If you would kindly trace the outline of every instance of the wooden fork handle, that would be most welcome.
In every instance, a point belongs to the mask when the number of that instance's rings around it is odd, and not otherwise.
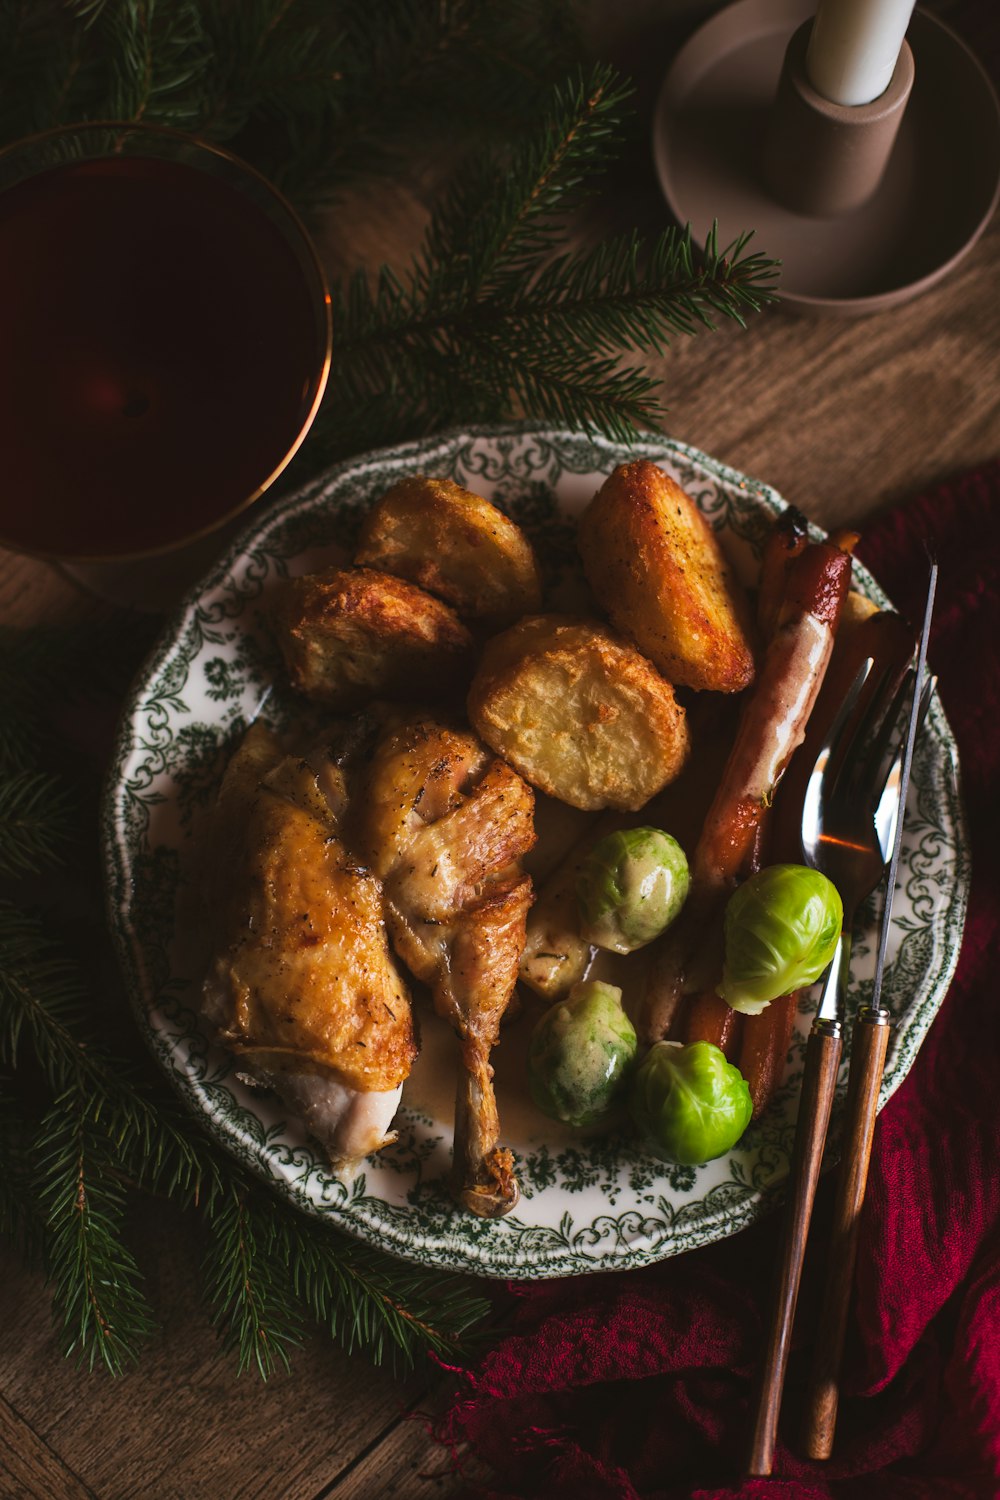
[[[837,1182],[827,1278],[806,1405],[803,1444],[806,1454],[812,1459],[827,1459],[831,1456],[838,1406],[839,1378],[856,1257],[861,1208],[865,1196],[879,1094],[891,1027],[888,1011],[861,1009],[853,1031],[843,1153]]]
[[[785,1373],[807,1239],[837,1079],[842,1044],[839,1022],[828,1020],[815,1021],[808,1040],[791,1167],[782,1245],[748,1467],[750,1475],[765,1476],[771,1473]]]

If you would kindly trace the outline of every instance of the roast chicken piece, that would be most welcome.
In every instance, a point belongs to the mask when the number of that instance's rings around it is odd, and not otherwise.
[[[364,1156],[395,1139],[389,1128],[416,1051],[408,992],[387,945],[380,882],[353,859],[338,834],[348,802],[342,772],[323,752],[306,759],[286,756],[268,729],[254,725],[228,764],[218,800],[206,874],[215,927],[214,953],[203,985],[202,1008],[220,1043],[236,1055],[241,1078],[273,1088],[325,1148],[336,1171],[349,1177]]]
[[[520,776],[471,735],[428,720],[387,729],[377,744],[369,770],[361,839],[366,859],[384,886],[387,919],[394,947],[413,974],[430,987],[437,1012],[449,1022],[459,1037],[462,1063],[457,1090],[452,1188],[459,1203],[484,1218],[500,1217],[514,1207],[519,1197],[511,1150],[499,1145],[499,1124],[490,1055],[516,981],[532,892],[518,860],[534,844],[533,793]]]

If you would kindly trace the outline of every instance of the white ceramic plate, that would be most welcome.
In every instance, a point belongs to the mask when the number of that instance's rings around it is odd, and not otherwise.
[[[804,1007],[775,1104],[727,1156],[698,1168],[665,1165],[643,1154],[627,1137],[587,1138],[545,1120],[527,1102],[518,1068],[523,1041],[512,1024],[495,1056],[503,1139],[516,1153],[523,1197],[514,1214],[487,1222],[456,1210],[443,1183],[450,1157],[454,1054],[442,1024],[423,1020],[424,1050],[404,1093],[398,1143],[371,1159],[350,1187],[330,1176],[319,1149],[271,1095],[248,1091],[233,1078],[229,1057],[208,1043],[196,1011],[208,944],[194,870],[199,834],[226,756],[253,718],[287,724],[296,710],[276,668],[260,606],[274,582],[345,554],[365,508],[399,477],[417,472],[448,476],[495,501],[521,523],[553,566],[573,557],[573,521],[615,465],[644,455],[671,471],[709,517],[742,575],[751,582],[761,538],[783,502],[774,491],[679,443],[653,437],[626,449],[600,439],[524,426],[454,434],[373,454],[337,468],[261,515],[191,593],[138,678],[123,718],[105,804],[105,855],[112,926],[139,1022],[159,1062],[207,1126],[233,1153],[305,1210],[327,1218],[342,1230],[416,1262],[493,1276],[544,1277],[646,1264],[730,1235],[767,1210],[786,1175],[809,1015]],[[899,1015],[883,1084],[883,1102],[904,1077],[942,999],[957,960],[967,895],[968,863],[953,738],[936,699],[914,763],[883,1001]],[[852,950],[852,1000],[870,990],[874,943],[870,922]],[[857,567],[856,584],[880,604],[887,602],[870,576]]]

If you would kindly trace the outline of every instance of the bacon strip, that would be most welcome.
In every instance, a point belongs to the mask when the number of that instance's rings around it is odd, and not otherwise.
[[[736,740],[721,783],[709,812],[693,859],[693,881],[704,887],[719,889],[733,882],[745,866],[782,774],[805,733],[805,728],[831,656],[836,625],[851,576],[851,556],[828,543],[810,545],[795,557],[787,570],[785,595],[757,682],[741,719]]]

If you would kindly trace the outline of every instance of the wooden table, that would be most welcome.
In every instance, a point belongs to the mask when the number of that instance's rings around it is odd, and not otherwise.
[[[251,1375],[236,1379],[232,1357],[220,1348],[199,1303],[199,1227],[151,1203],[131,1227],[152,1303],[163,1326],[137,1369],[119,1380],[80,1372],[60,1358],[43,1283],[4,1251],[0,1296],[0,1496],[46,1500],[155,1500],[361,1500],[391,1491],[400,1500],[446,1497],[457,1488],[446,1451],[432,1445],[415,1414],[434,1398],[425,1374],[400,1381],[316,1337],[295,1356],[291,1371],[263,1385]],[[1000,454],[1000,221],[995,221],[964,264],[936,290],[897,310],[850,322],[802,318],[778,308],[754,320],[746,333],[734,327],[678,344],[660,366],[672,434],[769,483],[825,526],[872,516],[890,504]],[[0,621],[20,624],[78,617],[99,608],[52,567],[0,551]],[[422,190],[401,185],[380,196],[377,213],[360,213],[351,245],[331,238],[332,272],[355,262],[406,258],[427,212]],[[625,216],[648,227],[664,221],[649,169],[640,162],[627,188]],[[938,6],[956,27],[975,7]],[[970,22],[969,40],[983,43]]]

